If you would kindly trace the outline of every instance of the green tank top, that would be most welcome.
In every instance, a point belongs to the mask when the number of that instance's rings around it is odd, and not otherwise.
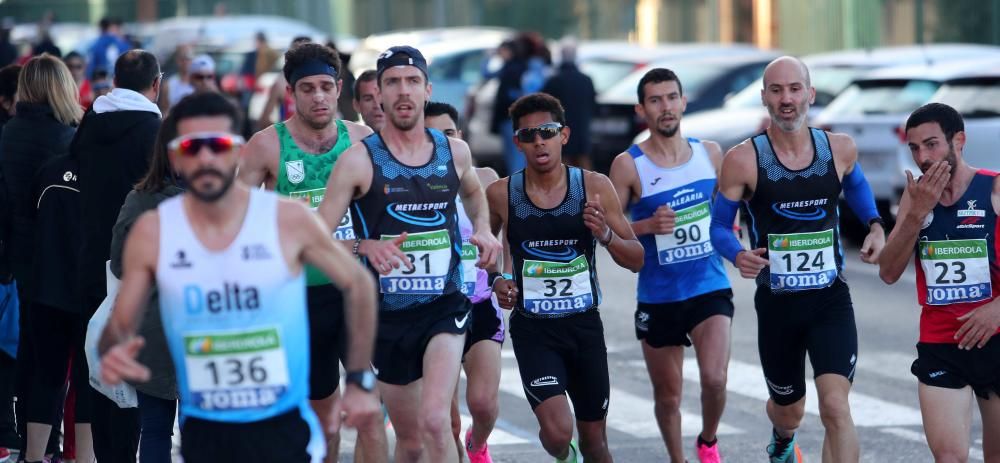
[[[337,130],[337,142],[328,152],[319,154],[305,152],[297,146],[291,134],[283,122],[279,122],[274,125],[279,138],[280,150],[277,180],[275,192],[293,198],[304,199],[309,207],[314,210],[319,206],[323,199],[328,178],[337,159],[351,144],[347,126],[342,120],[336,120]],[[336,240],[353,240],[355,235],[349,210],[342,219],[333,235]],[[319,270],[310,266],[306,266],[307,285],[312,286],[329,284],[330,280]]]

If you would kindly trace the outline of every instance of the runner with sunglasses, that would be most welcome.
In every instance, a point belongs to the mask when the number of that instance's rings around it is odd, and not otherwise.
[[[254,135],[244,148],[239,175],[242,182],[251,186],[261,186],[286,196],[302,199],[314,211],[323,199],[327,180],[337,160],[350,145],[372,133],[371,129],[356,123],[336,119],[336,107],[342,85],[340,77],[342,67],[338,53],[324,45],[313,43],[301,43],[286,51],[283,71],[295,101],[296,112],[287,121],[278,122]],[[307,302],[310,316],[311,350],[310,399],[319,416],[324,417],[339,399],[340,363],[344,359],[347,334],[344,330],[342,294],[318,269],[307,267]],[[388,457],[385,429],[380,420],[365,424],[359,429],[355,461],[386,461]],[[355,236],[349,212],[339,220],[333,235],[336,240],[353,240]],[[336,461],[339,453],[339,436],[332,435],[327,437],[330,449],[327,461]]]
[[[712,248],[709,231],[712,198],[716,188],[716,176],[722,161],[721,147],[714,142],[685,138],[681,135],[680,122],[687,103],[677,74],[667,69],[657,68],[645,73],[637,87],[639,102],[634,108],[650,127],[650,138],[620,154],[612,164],[610,175],[623,208],[632,207],[632,228],[645,247],[645,264],[639,274],[635,328],[654,390],[655,416],[672,462],[685,462],[681,436],[681,418],[680,407],[683,378],[684,347],[694,345],[699,367],[703,424],[694,446],[700,463],[721,462],[716,434],[726,402],[726,375],[730,351],[730,330],[733,313],[732,292],[721,258]]]
[[[565,125],[565,113],[558,100],[548,94],[536,93],[521,97],[508,108],[515,131],[514,141],[526,159],[526,168],[488,186],[490,222],[495,234],[503,230],[506,238],[504,268],[508,275],[490,276],[493,290],[502,308],[515,310],[510,317],[510,334],[525,394],[541,427],[539,437],[545,450],[560,462],[612,462],[607,443],[606,418],[609,405],[610,383],[603,326],[598,309],[601,297],[595,265],[595,244],[603,245],[617,264],[635,272],[643,266],[643,250],[622,211],[610,179],[601,174],[565,165],[560,154],[571,133]],[[579,452],[573,440],[573,420],[566,394],[573,403],[580,443]]]
[[[279,199],[277,195],[234,183],[242,138],[234,134],[239,125],[238,110],[221,95],[212,93],[189,96],[173,109],[178,137],[168,144],[172,168],[189,185],[186,191],[138,218],[125,244],[122,281],[113,312],[99,342],[103,379],[112,385],[122,381],[144,381],[151,372],[134,360],[144,341],[135,335],[150,290],[155,284],[159,294],[164,330],[177,373],[180,398],[182,456],[189,463],[225,461],[320,461],[326,449],[315,413],[308,404],[309,332],[305,298],[305,263],[316,266],[341,288],[347,301],[347,322],[352,336],[347,363],[349,371],[365,371],[371,357],[376,314],[373,282],[351,255],[332,241],[327,227],[301,203]],[[348,381],[342,406],[331,410],[325,425],[336,430],[342,418],[351,426],[377,418],[379,407],[371,379],[361,384]]]
[[[450,405],[457,383],[465,334],[470,325],[470,302],[461,291],[463,280],[460,262],[462,240],[457,222],[456,201],[458,194],[475,230],[468,241],[479,248],[479,267],[491,266],[501,249],[499,241],[490,233],[486,201],[466,143],[448,138],[438,130],[424,128],[424,107],[431,93],[426,60],[417,49],[399,45],[382,53],[377,60],[377,79],[388,122],[382,130],[347,149],[333,168],[319,212],[328,224],[335,224],[351,206],[356,236],[352,249],[379,277],[381,297],[379,326],[373,367],[379,380],[379,389],[397,434],[396,459],[402,461],[455,462],[459,455],[451,434]]]

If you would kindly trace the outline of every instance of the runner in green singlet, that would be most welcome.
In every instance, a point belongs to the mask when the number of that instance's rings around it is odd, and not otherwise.
[[[263,186],[290,197],[302,198],[313,210],[322,202],[328,177],[340,154],[353,143],[372,133],[370,129],[361,125],[336,119],[336,106],[342,83],[340,79],[341,63],[336,52],[322,45],[304,42],[286,52],[283,72],[295,99],[296,112],[286,121],[277,123],[255,134],[244,148],[239,174],[240,180],[251,186]],[[344,329],[342,294],[316,269],[307,267],[307,302],[309,311],[311,352],[310,399],[319,416],[329,416],[325,412],[335,405],[340,396],[337,390],[340,381],[338,360],[345,358],[346,333]],[[380,419],[359,427],[355,461],[380,462],[388,459],[385,431]],[[334,233],[336,240],[353,240],[354,236],[349,213],[341,221]],[[327,461],[338,461],[339,435],[329,435]],[[353,372],[349,371],[346,379],[351,382]]]

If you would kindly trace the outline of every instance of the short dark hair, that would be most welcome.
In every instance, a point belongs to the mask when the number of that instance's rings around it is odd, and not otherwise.
[[[638,83],[637,92],[639,105],[644,102],[645,92],[645,84],[652,84],[673,81],[677,83],[679,93],[683,96],[683,89],[679,78],[672,70],[664,68],[654,68],[644,74]]]
[[[444,115],[448,115],[457,127],[459,123],[458,110],[453,106],[447,103],[441,102],[429,102],[425,108],[424,113],[424,117],[434,117]]]
[[[515,130],[519,129],[519,119],[527,115],[538,112],[546,112],[550,113],[554,121],[564,125],[566,124],[564,109],[558,99],[546,93],[539,92],[526,95],[519,98],[509,107],[509,113]]]
[[[353,89],[353,97],[355,101],[360,101],[361,96],[359,89],[361,83],[366,82],[372,82],[376,81],[377,77],[377,71],[369,69],[363,72],[357,77],[354,83]]]
[[[342,66],[341,61],[337,52],[321,44],[306,42],[294,46],[285,52],[285,62],[283,68],[283,74],[287,81],[291,84],[291,77],[295,69],[311,59],[315,59],[325,63],[333,68],[337,74],[337,79],[340,79],[342,74]]]
[[[115,63],[114,70],[114,82],[116,87],[140,92],[151,88],[160,74],[160,67],[155,55],[144,50],[139,49],[128,51],[120,56]]]
[[[74,50],[75,51],[71,51],[61,58],[63,59],[64,63],[67,62],[72,59],[79,59],[85,61],[86,61],[85,57],[80,53],[79,52]]]
[[[309,36],[304,35],[300,35],[293,38],[291,42],[291,47],[294,47],[303,43],[305,43],[312,42],[312,38]]]
[[[960,113],[951,106],[941,103],[928,103],[913,111],[906,122],[904,131],[908,132],[909,130],[925,123],[934,122],[938,124],[942,130],[948,143],[951,143],[954,135],[959,132],[964,132],[964,121]]]
[[[232,122],[231,129],[235,135],[241,133],[242,121],[242,115],[237,106],[228,98],[220,93],[212,91],[195,93],[185,97],[170,109],[170,114],[173,118],[174,130],[176,130],[176,124],[184,119],[198,117],[224,116],[229,117]],[[164,121],[163,126],[168,122]]]
[[[13,101],[16,93],[19,74],[21,70],[21,65],[15,64],[10,64],[0,69],[0,97],[5,97],[8,101]]]

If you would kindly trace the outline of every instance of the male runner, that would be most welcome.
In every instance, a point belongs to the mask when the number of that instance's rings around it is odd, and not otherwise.
[[[380,95],[376,80],[376,71],[372,70],[365,70],[356,80],[354,86],[354,93],[353,106],[355,110],[361,117],[364,124],[376,132],[380,131],[384,126],[385,122],[385,115],[382,108]]]
[[[886,239],[870,189],[857,162],[857,150],[851,137],[808,127],[805,122],[815,95],[805,64],[792,57],[777,58],[765,70],[761,95],[772,122],[766,131],[732,148],[723,160],[711,226],[712,243],[718,253],[735,264],[744,278],[756,278],[755,308],[757,312],[759,354],[770,397],[766,409],[774,428],[768,451],[772,462],[801,461],[801,454],[794,437],[803,417],[805,402],[804,358],[807,351],[814,371],[821,419],[826,431],[823,448],[823,462],[857,462],[859,457],[858,441],[847,401],[857,362],[857,332],[849,290],[843,275],[843,251],[840,244],[838,207],[841,190],[854,213],[871,227],[860,251],[863,262],[875,263]],[[733,222],[741,200],[750,214],[750,250],[744,250],[733,232]]]
[[[100,340],[103,379],[113,384],[122,380],[141,381],[151,373],[134,359],[144,340],[134,335],[149,291],[155,283],[159,292],[165,333],[176,368],[181,402],[182,454],[186,462],[250,461],[321,461],[325,447],[315,414],[306,401],[309,358],[304,263],[315,265],[343,290],[350,309],[347,314],[350,336],[346,398],[342,406],[330,411],[326,426],[337,429],[342,412],[351,426],[377,418],[378,402],[373,393],[374,377],[368,369],[376,318],[373,284],[353,258],[329,238],[329,230],[301,204],[278,199],[276,195],[234,183],[238,159],[238,110],[219,94],[200,94],[180,101],[171,112],[179,136],[169,144],[172,167],[188,184],[187,192],[167,201],[138,219],[125,245],[123,277],[115,308]]]
[[[492,463],[487,444],[499,413],[500,349],[505,336],[503,315],[491,300],[492,292],[488,285],[488,270],[476,267],[478,259],[478,248],[468,242],[474,227],[462,208],[458,206],[459,226],[463,241],[462,254],[463,286],[462,291],[473,304],[470,326],[465,342],[463,364],[467,378],[466,400],[472,422],[465,435],[465,450],[471,463]],[[463,139],[462,131],[457,127],[458,113],[456,108],[447,103],[430,102],[425,109],[425,126],[437,130],[452,138]],[[452,404],[452,428],[457,444],[461,427],[457,389]],[[480,182],[485,187],[499,179],[498,174],[491,168],[477,168],[476,172]],[[496,271],[495,265],[490,265],[490,271]]]
[[[966,139],[962,117],[955,109],[941,103],[930,103],[913,112],[904,127],[914,161],[924,174],[918,181],[907,171],[907,184],[901,199],[897,222],[879,259],[881,278],[890,285],[898,280],[912,255],[916,256],[918,298],[922,308],[917,358],[910,369],[919,381],[918,390],[926,439],[937,462],[963,462],[968,461],[973,392],[977,400],[982,420],[982,441],[985,461],[1000,462],[1000,342],[994,338],[1000,324],[1000,306],[993,286],[1000,288],[1000,266],[996,251],[997,215],[1000,210],[1000,176],[995,172],[974,168],[963,160],[963,150]]]
[[[462,242],[458,227],[455,199],[459,194],[475,229],[469,241],[480,249],[480,266],[492,265],[502,246],[490,232],[486,203],[466,143],[425,127],[423,110],[431,92],[426,61],[418,50],[405,45],[387,49],[377,60],[377,80],[388,121],[383,129],[345,151],[333,170],[319,212],[328,224],[335,223],[351,205],[356,236],[352,249],[378,274],[381,299],[377,343],[373,366],[379,381],[379,388],[397,436],[396,461],[454,462],[459,455],[452,438],[449,407],[457,383],[465,332],[469,328],[470,302],[461,292],[462,279],[460,261]]]
[[[645,248],[645,263],[639,274],[638,305],[635,315],[636,336],[640,341],[653,388],[657,421],[672,461],[681,463],[685,461],[681,438],[680,406],[683,381],[684,347],[694,345],[699,365],[703,426],[694,446],[701,463],[721,461],[716,440],[716,433],[725,405],[731,322],[734,310],[730,285],[721,259],[712,247],[709,232],[712,196],[715,192],[717,172],[722,162],[721,147],[715,142],[685,138],[681,135],[680,123],[686,104],[681,83],[675,73],[667,69],[657,68],[647,72],[639,82],[637,112],[651,128],[650,138],[620,154],[612,163],[610,177],[623,208],[632,207],[632,228]]]
[[[508,108],[515,131],[514,141],[526,158],[526,168],[490,185],[487,190],[493,231],[506,233],[504,267],[514,277],[495,277],[492,287],[502,308],[514,310],[510,318],[510,333],[525,393],[541,428],[538,436],[545,450],[560,462],[580,462],[573,436],[573,416],[566,395],[572,400],[583,459],[589,463],[612,462],[607,444],[606,425],[610,386],[603,326],[598,309],[601,297],[595,265],[595,245],[599,242],[619,265],[635,272],[643,267],[643,251],[620,207],[613,185],[606,176],[563,164],[560,151],[570,135],[562,105],[553,97],[541,92],[520,97]]]
[[[268,189],[289,197],[302,199],[314,210],[322,202],[327,179],[339,156],[353,143],[372,133],[370,129],[359,124],[336,119],[335,113],[342,83],[339,76],[343,66],[336,51],[317,43],[302,43],[286,51],[283,71],[294,99],[296,111],[287,121],[278,122],[254,135],[244,148],[239,175],[241,182],[251,186],[263,185]],[[343,324],[343,298],[339,291],[318,269],[306,267],[311,348],[310,399],[319,416],[324,419],[339,399],[339,360],[343,359],[346,336]],[[386,461],[388,457],[385,429],[379,419],[361,426],[358,437],[358,449],[355,454],[356,461]],[[335,230],[334,237],[339,240],[353,240],[354,232],[351,222],[351,215],[346,213]],[[327,461],[334,462],[339,455],[339,435],[330,435],[328,439],[329,449]]]

